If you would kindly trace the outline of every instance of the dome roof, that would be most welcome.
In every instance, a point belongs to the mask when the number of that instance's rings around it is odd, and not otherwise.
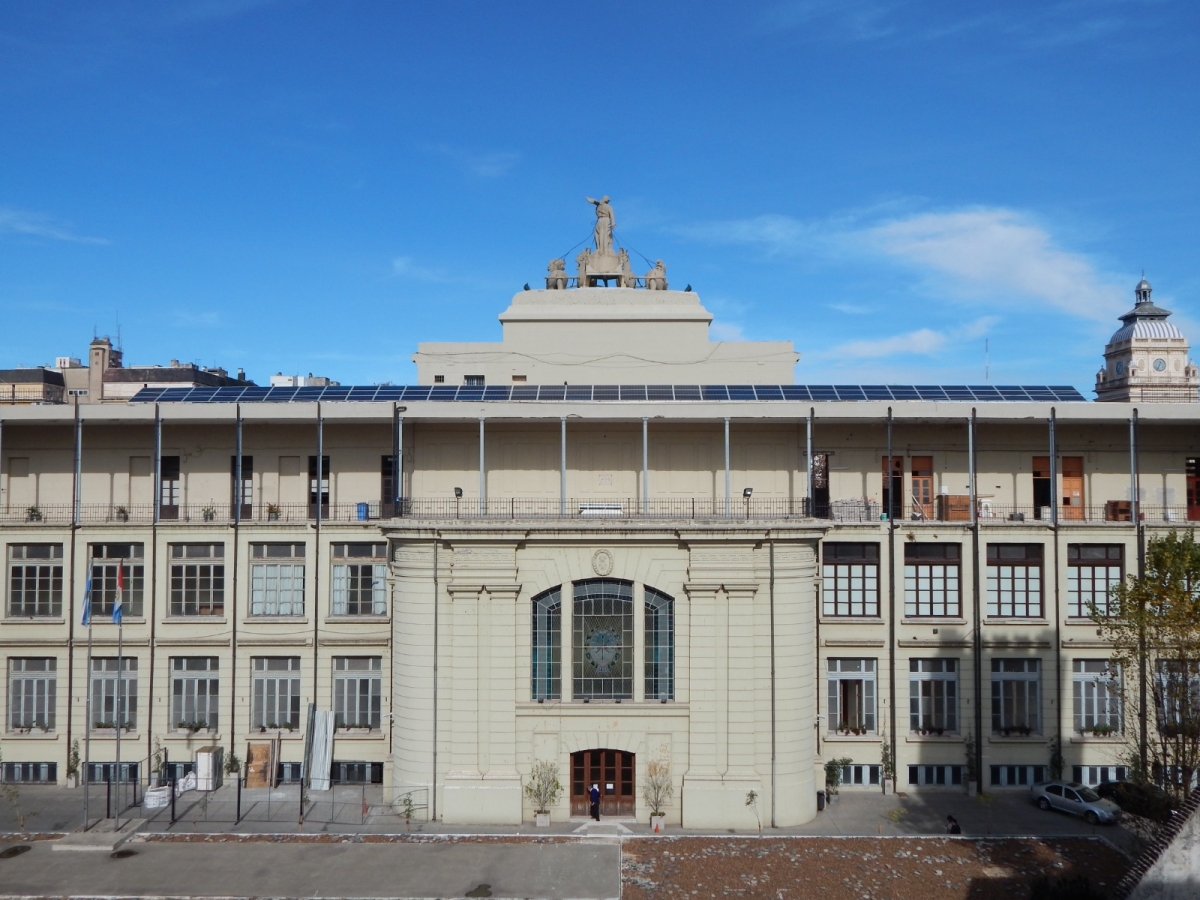
[[[1136,339],[1166,340],[1173,339],[1183,340],[1184,336],[1176,327],[1165,320],[1172,314],[1169,310],[1156,306],[1151,299],[1151,284],[1143,277],[1135,288],[1135,296],[1136,300],[1134,308],[1120,317],[1124,324],[1110,338],[1109,345]]]
[[[1144,291],[1151,291],[1152,289],[1151,285],[1143,276],[1141,280],[1135,288],[1135,294]]]

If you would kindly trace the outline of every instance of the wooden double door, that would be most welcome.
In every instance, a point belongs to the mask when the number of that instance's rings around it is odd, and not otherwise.
[[[590,814],[589,790],[593,784],[598,785],[601,796],[601,816],[633,817],[635,813],[636,794],[634,781],[635,765],[635,754],[611,749],[594,749],[573,753],[571,757],[571,816],[586,816]]]

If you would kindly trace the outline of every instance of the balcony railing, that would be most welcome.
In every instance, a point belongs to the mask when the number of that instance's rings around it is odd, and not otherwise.
[[[887,519],[879,501],[849,498],[813,506],[804,498],[734,497],[726,501],[725,497],[585,498],[490,498],[485,501],[468,497],[406,498],[395,503],[372,501],[325,504],[322,509],[323,521],[343,523],[399,519],[520,521],[549,519],[714,521],[815,519],[843,523],[878,523]],[[78,521],[81,525],[148,525],[154,521],[154,505],[82,504]],[[231,504],[211,502],[160,508],[160,523],[227,526],[235,520]],[[980,499],[976,507],[981,524],[1050,524],[1050,506],[1006,505]],[[69,503],[0,510],[0,525],[71,526],[75,512]],[[1132,523],[1130,502],[1121,500],[1094,506],[1062,506],[1058,511],[1059,524]],[[316,505],[294,503],[243,505],[242,523],[309,523],[315,520]],[[970,521],[969,505],[937,503],[931,516],[928,510],[911,507],[902,521],[907,525],[965,524]],[[1189,522],[1189,506],[1140,504],[1138,517],[1146,524],[1160,525]],[[1200,517],[1192,507],[1192,521]]]

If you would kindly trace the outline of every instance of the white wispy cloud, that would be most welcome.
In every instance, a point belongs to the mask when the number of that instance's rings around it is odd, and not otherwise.
[[[901,355],[933,355],[939,353],[950,344],[981,337],[1000,321],[997,316],[985,316],[947,331],[924,328],[900,334],[876,338],[860,339],[842,343],[830,349],[812,354],[816,359],[878,359]]]
[[[433,152],[451,161],[469,174],[479,178],[492,179],[504,176],[520,161],[521,157],[519,153],[504,151],[478,151],[439,143],[429,148]]]
[[[873,311],[868,306],[840,302],[829,304],[829,308],[847,315],[865,315]]]
[[[722,321],[715,321],[710,325],[709,334],[711,340],[720,341],[745,341],[746,337],[740,324]]]
[[[46,214],[17,208],[0,206],[0,235],[6,234],[60,241],[96,245],[106,245],[110,243],[107,239],[79,234],[69,227]]]
[[[391,265],[391,275],[397,277],[410,278],[423,281],[438,282],[444,282],[449,279],[443,274],[436,270],[417,264],[411,256],[404,255],[393,258]]]

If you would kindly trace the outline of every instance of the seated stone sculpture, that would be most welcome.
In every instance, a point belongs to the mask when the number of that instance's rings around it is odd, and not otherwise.
[[[565,270],[565,260],[559,258],[551,260],[547,267],[548,275],[546,278],[546,288],[550,290],[562,290],[566,289],[567,283],[567,276]]]
[[[645,285],[648,290],[668,290],[668,285],[665,265],[660,258],[651,270],[645,275]]]

